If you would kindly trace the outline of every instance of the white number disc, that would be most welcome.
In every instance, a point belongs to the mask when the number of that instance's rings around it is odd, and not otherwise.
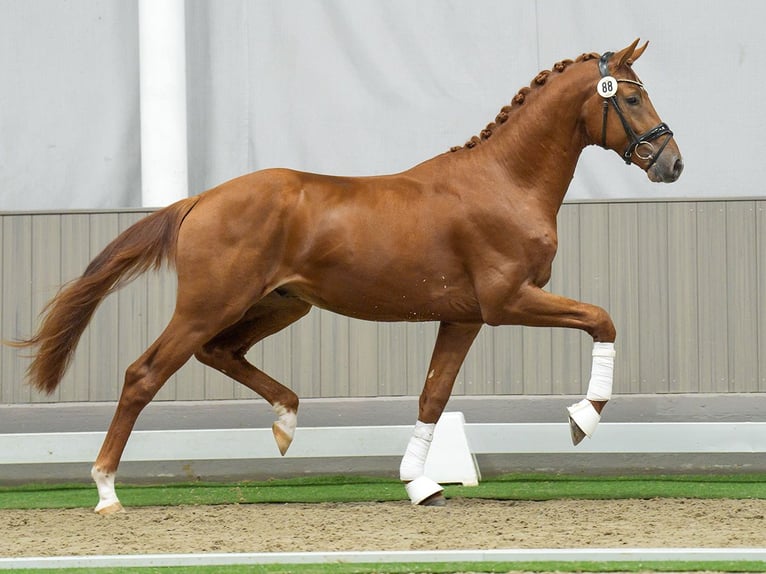
[[[605,76],[600,79],[597,85],[597,90],[598,94],[604,98],[608,98],[612,97],[617,93],[618,87],[618,81],[614,77],[610,76]]]

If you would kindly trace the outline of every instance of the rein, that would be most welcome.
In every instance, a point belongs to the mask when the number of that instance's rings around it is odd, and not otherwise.
[[[606,148],[607,121],[610,103],[615,110],[623,126],[629,142],[623,154],[623,158],[626,164],[631,164],[633,154],[643,160],[650,160],[646,168],[648,170],[657,160],[674,134],[667,124],[663,122],[641,135],[636,134],[627,120],[617,100],[617,83],[629,83],[639,86],[642,90],[646,90],[642,83],[634,80],[626,79],[615,79],[609,74],[608,65],[609,58],[614,54],[606,51],[600,58],[598,63],[602,82],[599,86],[598,91],[603,98],[602,147]],[[654,146],[651,142],[662,136],[667,136],[656,152]],[[642,145],[648,147],[648,155],[641,155],[639,149]]]

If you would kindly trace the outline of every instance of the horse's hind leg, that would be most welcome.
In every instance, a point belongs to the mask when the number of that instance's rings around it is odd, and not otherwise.
[[[114,484],[115,475],[124,449],[140,412],[153,398],[168,378],[188,360],[192,354],[210,335],[205,329],[205,322],[194,322],[183,319],[175,313],[169,324],[157,340],[126,370],[123,389],[112,421],[91,472],[99,493],[99,502],[95,509],[97,513],[104,515],[120,511],[122,507],[115,493]]]
[[[441,495],[442,489],[436,482],[424,475],[425,463],[436,423],[439,419],[450,396],[455,379],[469,349],[480,329],[480,324],[459,324],[441,323],[424,388],[420,396],[418,420],[400,466],[400,479],[405,482],[408,494],[413,504],[430,505],[444,505],[444,499]]]
[[[284,455],[292,441],[297,422],[298,396],[291,390],[278,382],[248,362],[244,356],[255,343],[281,330],[307,314],[311,305],[297,298],[280,295],[273,292],[250,309],[240,321],[221,332],[207,342],[195,353],[195,357],[203,363],[214,368],[246,386],[267,400],[272,406],[278,416],[278,421],[273,424],[272,429],[280,453]]]

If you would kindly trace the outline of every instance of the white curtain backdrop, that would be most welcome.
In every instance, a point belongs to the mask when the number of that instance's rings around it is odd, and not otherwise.
[[[593,147],[585,151],[567,199],[706,198],[765,197],[766,164],[763,155],[766,114],[761,110],[760,95],[766,85],[761,26],[766,19],[766,3],[756,0],[649,0],[639,3],[616,0],[292,0],[188,0],[187,5],[187,63],[190,190],[193,194],[246,172],[276,165],[331,174],[367,175],[397,172],[462,143],[481,130],[537,72],[583,52],[619,50],[638,36],[651,42],[636,68],[663,119],[672,127],[685,158],[686,172],[673,186],[652,184],[638,168],[625,166],[617,155]],[[0,211],[137,207],[140,203],[140,175],[137,16],[136,2],[125,0],[83,0],[72,2],[0,0]]]

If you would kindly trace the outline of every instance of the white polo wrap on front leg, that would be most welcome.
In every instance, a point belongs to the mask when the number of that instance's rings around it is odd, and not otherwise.
[[[436,424],[417,421],[400,466],[400,480],[405,481],[412,481],[424,475],[425,462],[432,441],[435,425]]]
[[[590,401],[607,401],[611,399],[612,393],[615,349],[613,343],[594,343],[591,376],[586,398],[568,408],[569,416],[586,436],[591,437],[600,421],[600,415]]]
[[[614,343],[600,343],[598,342],[594,344],[592,355],[592,365],[591,376],[587,393],[586,398],[590,400],[599,401],[607,401],[611,399],[612,394],[614,363],[615,354]]]

